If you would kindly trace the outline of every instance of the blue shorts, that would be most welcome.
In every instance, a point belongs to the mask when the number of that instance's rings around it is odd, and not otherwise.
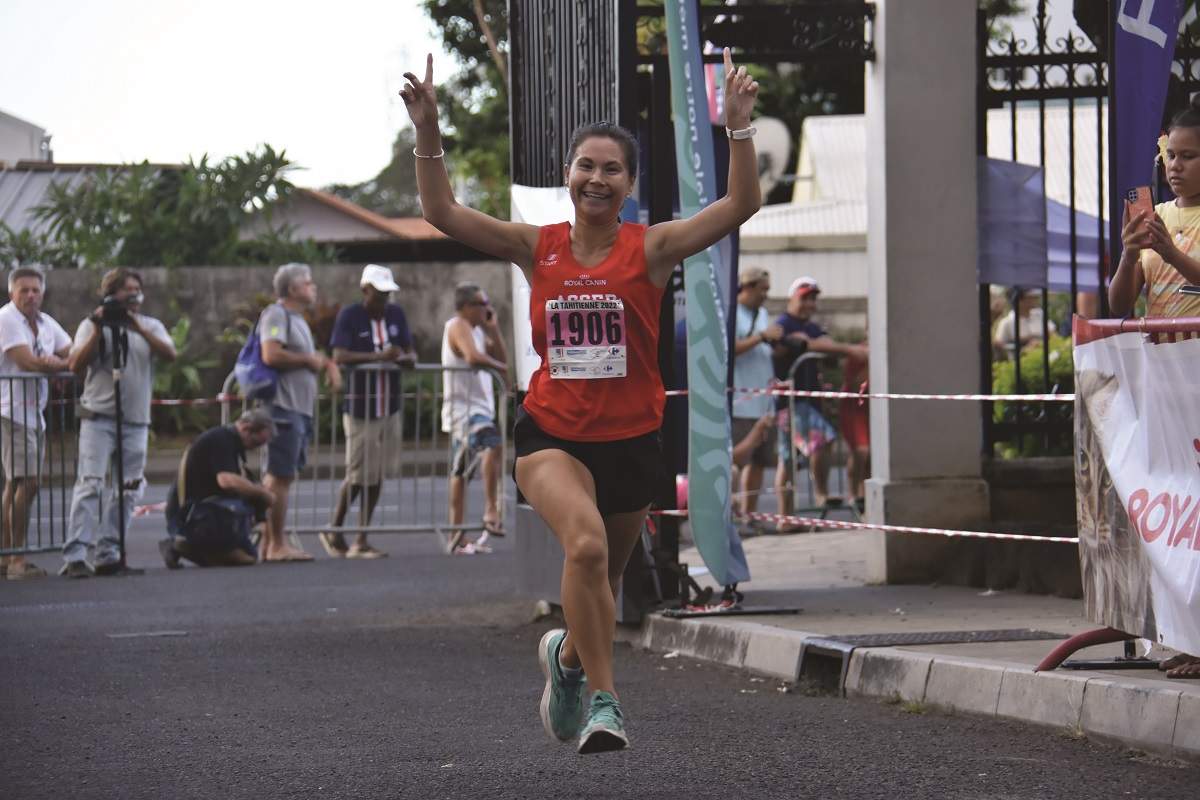
[[[267,444],[267,464],[266,473],[279,478],[291,478],[301,472],[306,464],[307,450],[313,440],[314,432],[313,421],[311,417],[271,404],[269,412],[277,428],[277,435]]]
[[[465,477],[469,480],[478,466],[484,453],[500,444],[500,435],[493,418],[482,414],[472,414],[464,429],[460,429],[452,433],[451,475],[455,477]]]
[[[790,466],[793,452],[797,450],[806,461],[813,453],[830,445],[836,438],[836,431],[817,409],[813,408],[807,401],[797,399],[794,409],[794,431],[785,408],[780,414],[778,421],[778,447],[780,463],[785,466]]]

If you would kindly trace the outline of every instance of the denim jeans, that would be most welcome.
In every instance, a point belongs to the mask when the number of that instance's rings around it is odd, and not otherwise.
[[[105,417],[81,420],[78,444],[79,455],[78,476],[73,492],[68,532],[69,536],[63,547],[64,560],[68,562],[86,559],[88,545],[95,545],[94,564],[99,565],[118,562],[120,555],[120,536],[117,482],[117,441],[116,420]],[[125,520],[127,531],[137,501],[143,496],[149,426],[123,423],[121,448],[124,483],[137,487],[123,492]],[[105,476],[110,469],[112,474],[106,491]]]

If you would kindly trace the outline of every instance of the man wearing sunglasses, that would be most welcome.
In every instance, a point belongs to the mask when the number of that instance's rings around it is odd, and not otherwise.
[[[484,532],[475,542],[464,542],[463,530],[452,530],[447,546],[448,553],[465,555],[491,551],[486,542],[488,536],[504,536],[506,532],[499,502],[500,480],[500,433],[497,428],[492,370],[501,374],[508,389],[507,351],[499,326],[498,317],[480,286],[473,282],[462,282],[455,289],[455,316],[446,322],[442,343],[442,365],[455,368],[443,372],[444,396],[442,411],[442,430],[451,435],[453,451],[449,489],[449,522],[451,526],[462,524],[465,514],[465,485],[478,467],[482,466],[486,506],[482,519]]]

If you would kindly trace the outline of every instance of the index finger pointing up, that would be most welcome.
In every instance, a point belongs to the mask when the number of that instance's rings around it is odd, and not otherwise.
[[[730,50],[727,46],[723,50],[724,67],[727,77],[733,70],[733,63]]]
[[[425,83],[432,83],[433,75],[433,57],[432,53],[427,53],[427,65],[425,79]]]

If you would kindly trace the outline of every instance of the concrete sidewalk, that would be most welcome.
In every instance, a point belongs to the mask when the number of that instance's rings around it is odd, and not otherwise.
[[[672,651],[793,681],[815,681],[850,696],[897,699],[951,710],[1014,719],[1113,742],[1160,757],[1200,763],[1200,680],[1170,680],[1154,669],[1112,667],[1034,672],[1034,667],[1067,637],[1104,627],[1084,619],[1082,600],[950,586],[879,586],[866,584],[867,538],[875,534],[858,530],[780,536],[764,535],[743,541],[752,579],[738,587],[745,594],[743,608],[785,607],[798,613],[670,618],[656,612],[640,626],[620,629],[620,638],[657,651]],[[1070,660],[1107,660],[1124,656],[1123,644],[1094,645],[1071,656]],[[703,563],[695,549],[684,549],[679,559],[695,568]],[[705,574],[696,579],[701,586],[716,586]],[[1029,639],[1029,631],[1044,632],[1049,638]],[[838,643],[832,637],[871,636]]]

